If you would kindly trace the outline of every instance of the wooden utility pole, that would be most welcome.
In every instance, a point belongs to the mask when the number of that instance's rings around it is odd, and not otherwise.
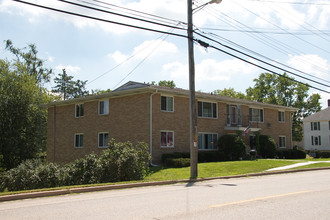
[[[192,0],[187,0],[188,6],[188,37],[189,69],[189,80],[190,102],[190,162],[191,170],[190,179],[196,179],[198,175],[198,156],[197,135],[197,117],[196,113],[195,90],[195,69],[194,56],[193,33],[193,20],[192,11],[193,13],[192,4]]]

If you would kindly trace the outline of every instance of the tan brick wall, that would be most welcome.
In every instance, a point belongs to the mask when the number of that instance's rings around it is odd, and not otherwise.
[[[99,100],[84,102],[84,117],[80,118],[75,118],[75,104],[60,106],[56,106],[56,127],[55,150],[55,162],[60,163],[67,163],[84,156],[93,152],[98,153],[104,149],[98,148],[98,132],[109,132],[109,137],[114,138],[118,141],[131,141],[135,143],[139,141],[145,142],[149,144],[150,125],[149,121],[150,117],[149,113],[150,109],[149,103],[151,93],[139,94],[109,99],[109,115],[98,116],[98,104]],[[153,135],[152,139],[153,163],[161,163],[161,154],[176,152],[189,152],[189,97],[178,96],[174,96],[174,108],[174,112],[165,112],[161,111],[161,94],[156,93],[152,97],[153,106],[152,104],[153,118],[152,131]],[[291,148],[291,140],[290,117],[289,112],[285,112],[285,123],[278,122],[278,110],[266,108],[264,108],[264,123],[251,124],[252,127],[259,127],[261,134],[270,135],[278,144],[279,136],[286,136],[287,147]],[[218,114],[216,119],[206,118],[198,118],[197,122],[198,126],[198,132],[204,132],[217,133],[219,138],[226,133],[235,133],[235,131],[224,131],[227,119],[227,103],[217,102]],[[52,162],[54,153],[53,149],[54,137],[54,109],[52,106],[48,111],[47,159]],[[161,138],[161,131],[174,131],[174,148],[164,148],[160,146]],[[84,148],[74,148],[74,135],[77,133],[84,133]],[[241,111],[243,116],[243,124],[248,124],[249,106],[241,105]],[[244,137],[245,142],[249,145],[249,135]],[[162,94],[166,96],[173,96],[169,94]]]
[[[98,115],[98,106],[99,100],[84,103],[84,116],[80,118],[75,118],[75,104],[56,107],[56,127],[55,162],[60,163],[67,163],[91,153],[100,153],[103,149],[98,147],[98,132],[109,132],[109,138],[114,138],[118,141],[130,141],[134,142],[141,141],[149,143],[149,94],[144,94],[142,95],[135,95],[118,98],[111,98],[109,101],[109,115]],[[53,161],[53,136],[54,132],[53,128],[54,108],[48,108],[49,119],[48,126],[47,157],[48,161]],[[74,148],[74,136],[76,133],[80,133],[84,134],[84,148]]]

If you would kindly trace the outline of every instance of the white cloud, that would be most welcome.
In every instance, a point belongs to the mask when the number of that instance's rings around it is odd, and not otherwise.
[[[330,65],[327,60],[315,54],[305,54],[301,55],[289,55],[289,57],[288,64],[293,67],[297,69],[317,77],[325,79],[330,79],[329,71],[330,69]]]
[[[256,68],[239,60],[235,59],[221,61],[219,62],[213,59],[205,59],[200,63],[195,66],[196,81],[202,82],[205,81],[214,81],[212,82],[220,81],[218,82],[228,81],[232,80],[234,76],[250,74],[255,72]],[[168,74],[173,81],[179,80],[188,79],[188,65],[176,62],[164,65],[162,69],[163,75]]]
[[[159,57],[168,56],[166,55],[177,53],[178,49],[177,46],[172,43],[158,39],[158,40],[145,41],[139,45],[134,48],[131,54],[124,54],[118,50],[113,53],[106,55],[115,61],[116,63],[120,63],[130,58],[137,60],[141,60],[147,57],[149,59],[153,57]]]
[[[71,75],[75,75],[79,73],[78,72],[82,69],[81,68],[77,66],[65,65],[67,66],[61,65],[59,65],[55,67],[56,70],[60,70],[61,72],[64,68],[65,69],[67,74]]]

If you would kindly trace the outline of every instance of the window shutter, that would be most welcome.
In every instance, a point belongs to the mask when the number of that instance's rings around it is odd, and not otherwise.
[[[166,108],[166,97],[165,96],[161,96],[161,110],[164,110],[165,112]]]
[[[311,136],[311,144],[314,145],[314,136]]]
[[[319,136],[319,145],[321,145],[321,136]]]

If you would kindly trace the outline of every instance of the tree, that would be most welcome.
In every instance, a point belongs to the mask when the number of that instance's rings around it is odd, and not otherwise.
[[[32,77],[39,86],[43,83],[48,82],[49,82],[50,78],[50,76],[52,73],[52,69],[45,68],[44,65],[44,61],[37,57],[38,52],[35,45],[33,44],[29,44],[27,48],[26,47],[21,49],[14,47],[12,42],[11,40],[7,40],[6,42],[5,40],[6,46],[4,47],[12,53],[12,54],[16,56],[16,63],[26,68],[26,74],[27,74]],[[26,53],[25,50],[29,50]]]
[[[308,95],[309,87],[306,85],[296,82],[285,73],[284,72],[283,77],[268,73],[261,73],[258,79],[254,79],[255,84],[254,87],[249,87],[246,91],[251,100],[290,107],[294,107],[300,109],[293,114],[293,123],[292,127],[293,136],[293,140],[297,141],[301,141],[303,136],[302,125],[302,118],[308,116],[322,109],[319,102],[320,98],[319,94]]]
[[[45,150],[46,134],[46,125],[47,115],[45,109],[40,108],[41,104],[46,102],[48,98],[47,94],[36,84],[36,80],[33,75],[30,75],[28,66],[17,62],[12,63],[12,64],[4,60],[0,60],[0,153],[3,157],[3,165],[8,169],[15,167],[24,160],[37,157],[37,154]]]
[[[214,90],[213,94],[218,95],[230,97],[242,99],[248,99],[248,98],[244,93],[238,92],[237,92],[232,88],[226,89],[226,88],[222,90]]]
[[[67,75],[65,68],[61,71],[64,72],[54,79],[54,81],[56,84],[55,88],[54,86],[52,92],[59,93],[63,95],[63,99],[65,100],[78,97],[87,95],[89,94],[85,87],[87,81],[83,81],[79,80],[76,81],[72,80],[74,76]]]
[[[176,88],[176,85],[173,80],[162,80],[158,82],[158,83],[157,85],[155,81],[153,81],[150,83],[147,84],[154,85],[163,86],[171,88]]]

